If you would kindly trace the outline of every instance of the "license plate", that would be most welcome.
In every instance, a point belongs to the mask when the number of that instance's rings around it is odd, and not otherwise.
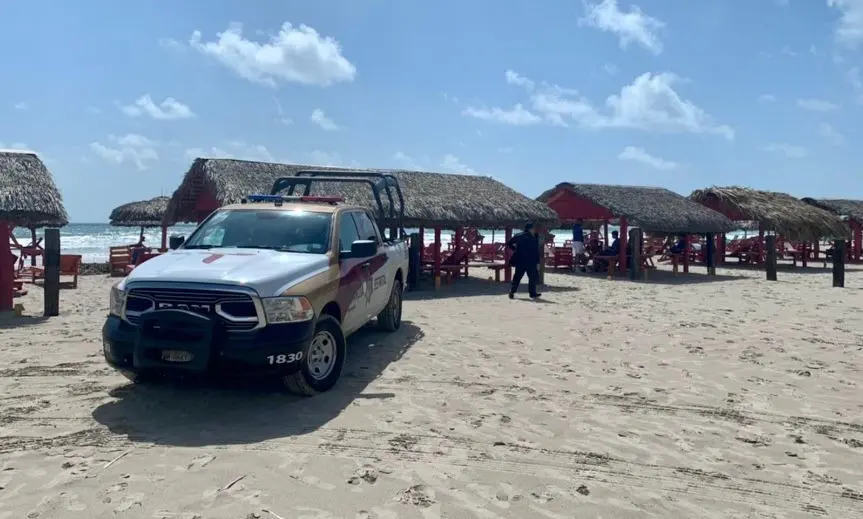
[[[166,350],[161,352],[161,356],[162,360],[169,362],[176,362],[180,363],[185,362],[190,362],[193,358],[192,353],[184,351],[174,350]]]

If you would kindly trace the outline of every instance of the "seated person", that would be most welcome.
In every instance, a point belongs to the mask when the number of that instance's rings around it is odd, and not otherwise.
[[[137,261],[141,254],[146,251],[146,246],[144,245],[145,237],[142,233],[138,242],[130,247],[131,254],[130,261],[131,265],[137,265]]]
[[[686,236],[681,235],[676,243],[668,250],[672,254],[683,254],[685,250],[686,246]]]
[[[619,239],[619,235],[618,231],[612,231],[612,242],[610,246],[604,250],[596,254],[594,258],[594,270],[598,271],[608,267],[609,259],[616,257],[618,255],[620,246]]]

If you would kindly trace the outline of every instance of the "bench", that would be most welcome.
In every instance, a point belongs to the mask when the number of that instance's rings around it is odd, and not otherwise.
[[[506,268],[507,268],[507,264],[494,264],[492,265],[486,265],[486,269],[487,268],[494,271],[495,275],[495,282],[501,282],[501,271]]]
[[[59,268],[60,272],[60,276],[70,276],[74,278],[70,283],[71,288],[77,288],[78,284],[78,277],[80,274],[80,267],[82,260],[82,255],[61,255]],[[31,281],[35,284],[37,279],[44,279],[45,275],[45,266],[39,266],[30,268]]]

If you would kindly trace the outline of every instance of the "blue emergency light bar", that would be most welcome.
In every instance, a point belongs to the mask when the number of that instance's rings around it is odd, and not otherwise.
[[[296,202],[325,203],[334,204],[345,201],[342,197],[316,196],[293,196],[273,195],[256,194],[252,195],[248,195],[241,203],[252,203],[259,202],[269,203],[271,202],[277,205],[280,205],[285,202]]]
[[[283,202],[285,199],[285,197],[278,195],[273,195],[255,194],[253,195],[248,195],[247,200],[250,202]]]

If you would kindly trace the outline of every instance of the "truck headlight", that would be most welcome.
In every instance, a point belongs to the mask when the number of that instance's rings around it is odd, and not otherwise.
[[[315,315],[313,307],[307,298],[300,296],[281,296],[261,299],[262,304],[266,319],[269,324],[295,323],[308,321],[313,319]]]
[[[122,285],[123,284],[117,284],[111,288],[109,300],[109,314],[119,317],[122,317],[125,306],[127,293]]]

